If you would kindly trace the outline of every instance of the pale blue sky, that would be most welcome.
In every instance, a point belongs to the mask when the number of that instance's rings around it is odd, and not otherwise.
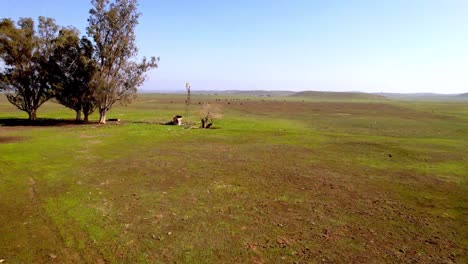
[[[186,81],[191,81],[193,90],[255,89],[282,90],[316,90],[386,92],[423,92],[456,93],[468,92],[468,0],[321,0],[241,0],[237,1],[193,0],[140,0],[140,10],[143,14],[137,30],[138,45],[142,56],[161,56],[160,68],[151,72],[142,90],[182,90]],[[55,18],[60,25],[74,25],[84,33],[90,4],[87,0],[74,1],[52,0],[0,0],[0,16],[9,18],[47,16]]]

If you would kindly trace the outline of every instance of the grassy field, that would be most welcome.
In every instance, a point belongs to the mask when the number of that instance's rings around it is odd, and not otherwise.
[[[223,119],[215,124],[216,129],[204,130],[158,125],[169,120],[175,114],[184,114],[184,98],[180,95],[139,95],[138,100],[127,107],[115,107],[107,117],[122,119],[120,123],[79,125],[65,124],[25,126],[16,119],[26,117],[25,113],[18,111],[0,96],[0,258],[6,263],[336,263],[468,263],[468,103],[375,101],[325,98],[244,98],[205,96],[194,97],[193,111],[203,102],[216,102],[224,106]],[[38,118],[73,119],[73,112],[51,102],[39,109]]]

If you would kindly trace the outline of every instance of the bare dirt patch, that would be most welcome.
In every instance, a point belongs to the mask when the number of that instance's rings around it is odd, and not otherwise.
[[[13,143],[19,142],[24,140],[24,138],[23,137],[11,136],[0,136],[0,144]]]

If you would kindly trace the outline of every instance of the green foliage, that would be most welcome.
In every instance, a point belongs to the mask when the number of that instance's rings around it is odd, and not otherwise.
[[[97,71],[96,63],[93,58],[93,47],[91,41],[84,37],[79,39],[77,29],[69,28],[61,30],[58,37],[55,41],[56,46],[52,57],[50,63],[51,74],[53,75],[53,81],[55,88],[55,98],[63,105],[76,111],[77,115],[77,121],[79,121],[81,112],[84,114],[84,121],[88,122],[88,117],[96,108],[95,88],[94,83],[94,77]]]
[[[128,103],[135,97],[137,89],[145,80],[145,74],[149,69],[157,67],[157,59],[153,56],[149,61],[145,58],[139,63],[133,61],[137,54],[138,50],[135,44],[135,28],[138,23],[138,19],[140,15],[137,10],[137,0],[117,0],[111,3],[109,0],[91,0],[93,7],[90,11],[88,34],[95,42],[95,59],[97,63],[98,71],[95,77],[96,85],[96,89],[95,93],[100,114],[100,123],[105,123],[106,119],[106,114],[110,110],[114,103],[118,101],[124,104]]]
[[[135,61],[138,51],[135,42],[135,30],[140,14],[137,10],[137,0],[117,0],[113,2],[106,0],[91,0],[93,7],[90,11],[89,24],[87,31],[90,40],[85,37],[79,39],[77,30],[73,28],[59,28],[51,18],[39,17],[39,23],[36,30],[33,20],[29,18],[20,19],[15,27],[15,21],[4,19],[0,22],[0,90],[5,92],[10,103],[29,114],[29,119],[34,121],[37,117],[37,109],[45,102],[54,96],[61,104],[72,109],[76,112],[77,121],[81,119],[82,112],[87,123],[88,117],[95,109],[99,107],[100,123],[105,123],[107,113],[116,101],[126,105],[134,98],[138,87],[144,82],[148,70],[157,67],[158,58],[152,57],[148,60],[144,57],[140,63]]]
[[[50,71],[48,68],[48,62],[53,50],[53,41],[58,31],[58,27],[52,18],[39,17],[39,21],[37,32],[34,25],[34,21],[30,18],[23,18],[18,21],[17,25],[10,19],[3,19],[0,23],[0,59],[3,63],[0,78],[0,90],[5,91],[9,102],[16,106],[19,109],[28,113],[30,121],[37,118],[36,112],[41,105],[53,96],[53,88],[50,81]]]

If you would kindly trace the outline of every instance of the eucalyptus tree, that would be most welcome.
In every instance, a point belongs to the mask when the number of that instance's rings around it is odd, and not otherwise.
[[[95,95],[100,116],[99,123],[105,123],[107,113],[116,102],[126,104],[136,97],[137,88],[145,81],[147,71],[152,68],[156,68],[159,58],[151,57],[148,61],[145,57],[139,62],[135,61],[139,51],[135,43],[136,36],[135,31],[140,14],[137,9],[137,0],[116,0],[112,2],[108,0],[92,0],[92,9],[90,10],[89,25],[87,29],[88,36],[94,40],[94,57],[96,61],[98,70],[95,76]]]
[[[13,20],[5,18],[0,21],[0,90],[4,91],[9,102],[16,106],[20,110],[27,112],[30,120],[37,120],[37,109],[45,102],[53,96],[53,87],[50,80],[50,72],[48,68],[48,62],[53,51],[54,47],[54,39],[56,38],[59,28],[52,18],[39,17],[37,33],[33,19],[29,18],[21,18],[16,24]]]
[[[93,113],[96,107],[96,99],[94,95],[94,80],[97,70],[96,63],[93,58],[93,46],[91,41],[85,37],[79,38],[79,31],[73,28],[65,28],[59,31],[59,35],[55,41],[55,47],[50,64],[51,73],[53,77],[53,83],[55,90],[55,97],[59,103],[76,111],[76,121],[81,121],[81,113],[84,117],[84,122],[88,122],[89,115]]]

